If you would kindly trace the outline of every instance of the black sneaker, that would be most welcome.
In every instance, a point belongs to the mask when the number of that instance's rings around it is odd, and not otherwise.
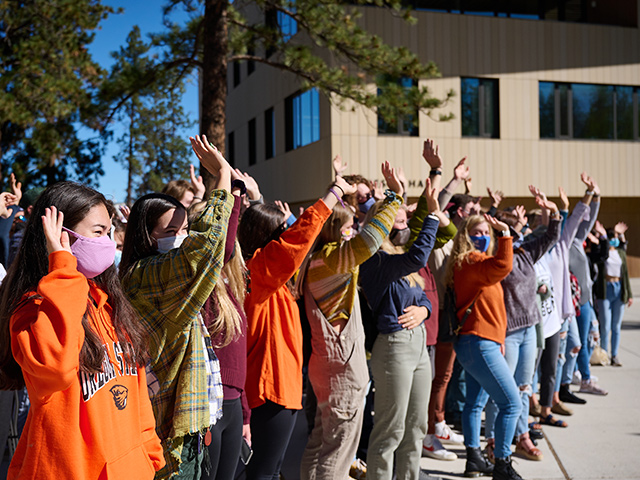
[[[560,388],[559,393],[559,397],[561,401],[566,403],[581,404],[587,404],[586,400],[579,397],[572,393],[568,385],[563,384]]]
[[[466,456],[467,456],[464,476],[473,478],[483,476],[489,476],[493,473],[494,467],[483,453],[480,448],[466,447]]]
[[[513,469],[511,461],[511,456],[506,458],[496,458],[495,467],[493,471],[493,480],[523,480],[523,478]]]

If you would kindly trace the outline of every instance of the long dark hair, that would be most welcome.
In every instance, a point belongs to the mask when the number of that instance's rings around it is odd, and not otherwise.
[[[185,209],[181,203],[173,197],[160,193],[151,193],[140,198],[134,203],[129,217],[123,246],[122,257],[120,264],[120,277],[124,279],[134,264],[140,260],[158,253],[151,234],[161,216],[171,209]]]
[[[0,288],[0,389],[17,389],[25,386],[22,371],[12,355],[11,347],[10,320],[13,314],[29,300],[37,297],[36,290],[41,279],[48,274],[48,254],[42,222],[46,207],[54,206],[64,214],[64,226],[72,230],[83,220],[92,208],[103,204],[111,216],[115,213],[112,204],[100,193],[86,186],[72,182],[59,182],[47,188],[40,196],[34,206],[25,229],[24,236],[16,257],[9,270]],[[115,266],[113,265],[92,281],[108,294],[108,302],[112,309],[112,323],[127,362],[132,364],[145,365],[147,358],[147,349],[143,327],[137,319],[137,315],[125,297],[120,284]],[[87,309],[82,319],[85,337],[79,356],[79,365],[81,371],[91,374],[101,372],[104,358],[103,341],[91,326],[89,317],[91,300],[90,296],[87,300]]]
[[[264,204],[256,204],[244,212],[238,226],[237,237],[241,247],[243,254],[247,260],[254,256],[255,251],[265,246],[272,240],[277,239],[282,232],[286,229],[286,223],[283,218],[283,213],[275,204],[269,203]]]

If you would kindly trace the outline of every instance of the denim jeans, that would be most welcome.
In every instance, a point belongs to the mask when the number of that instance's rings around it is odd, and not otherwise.
[[[603,300],[598,300],[598,307],[600,315],[600,323],[601,346],[605,351],[610,352],[611,356],[617,356],[619,344],[622,319],[624,314],[625,306],[621,299],[621,283],[619,282],[607,282],[606,289],[606,298]],[[609,334],[611,334],[611,348],[609,351]]]
[[[567,342],[565,352],[565,358],[566,360],[562,371],[561,384],[566,385],[571,384],[577,361],[578,355],[570,353],[576,347],[581,347],[580,335],[577,324],[577,320],[575,316],[569,318],[569,324],[567,338]]]
[[[500,344],[474,335],[461,335],[454,347],[459,361],[466,371],[467,390],[466,399],[462,417],[465,446],[479,449],[480,445],[481,414],[489,397],[493,399],[499,410],[495,424],[495,457],[504,458],[511,456],[511,442],[514,436],[517,422],[522,408],[519,390],[506,360],[500,351]]]
[[[590,379],[590,359],[592,351],[589,342],[589,333],[591,329],[592,321],[595,315],[591,303],[588,302],[581,306],[581,312],[577,319],[578,328],[582,347],[578,355],[577,364],[583,381],[586,381]]]
[[[559,354],[557,361],[555,389],[554,390],[555,392],[559,392],[560,387],[562,380],[563,372],[563,368],[567,360],[568,353],[567,352],[567,347],[569,324],[569,319],[565,319],[562,324],[561,328],[560,333],[565,333],[564,338],[560,337]]]
[[[505,340],[505,358],[518,387],[522,406],[522,410],[517,423],[515,435],[520,436],[528,431],[528,420],[529,404],[537,351],[536,344],[536,327],[534,325],[507,333]],[[495,421],[498,413],[498,408],[493,400],[489,400],[485,413],[485,438],[494,438]]]

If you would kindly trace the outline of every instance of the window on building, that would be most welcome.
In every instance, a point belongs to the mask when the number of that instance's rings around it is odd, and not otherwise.
[[[286,42],[297,33],[297,21],[290,16],[278,10],[277,15],[277,23],[285,41]],[[293,10],[295,10],[294,6],[289,7]]]
[[[286,150],[289,151],[317,141],[320,137],[319,95],[317,90],[314,88],[305,92],[288,97],[285,101],[285,136]]]
[[[637,27],[638,15],[638,5],[636,0],[610,0],[606,1],[578,0],[520,0],[516,1],[498,0],[451,0],[446,2],[441,0],[403,0],[403,4],[418,10],[424,10],[436,12],[470,15],[490,16],[536,20],[544,20],[574,22],[633,27]]]
[[[257,150],[256,147],[256,119],[254,118],[249,121],[248,126],[249,148],[249,165],[255,165],[256,163]]]
[[[640,88],[635,87],[604,85],[576,84],[549,82],[539,82],[540,138],[619,140],[638,140],[638,117],[633,113],[637,111]]]
[[[264,112],[265,138],[265,158],[268,159],[275,157],[275,128],[274,109],[270,108]]]
[[[462,112],[461,116],[462,126],[462,136],[469,136],[493,138],[499,138],[499,111],[498,80],[494,79],[474,78],[461,78],[461,102]]]
[[[235,165],[235,137],[234,132],[230,132],[227,137],[227,146],[226,150],[228,162],[229,162],[230,166],[234,167]]]
[[[395,122],[386,122],[382,115],[378,115],[378,135],[398,135],[419,136],[418,111],[412,114],[399,116]],[[408,89],[417,85],[417,81],[406,77],[399,80],[393,80],[386,78],[380,78],[378,81],[378,95],[380,95],[383,89],[387,87],[391,82],[403,89]],[[398,94],[403,94],[401,89]]]

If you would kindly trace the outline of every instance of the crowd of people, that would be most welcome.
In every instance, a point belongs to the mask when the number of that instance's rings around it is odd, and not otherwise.
[[[592,355],[613,366],[622,367],[618,353],[623,312],[632,301],[626,258],[625,223],[606,228],[597,221],[601,198],[597,180],[582,172],[585,194],[569,214],[569,200],[561,187],[559,206],[533,185],[529,188],[539,208],[528,211],[521,205],[506,206],[502,192],[488,189],[491,207],[483,210],[479,198],[470,194],[470,170],[465,157],[455,166],[452,179],[442,188],[443,161],[433,140],[424,141],[423,159],[430,172],[418,201],[408,205],[403,169],[385,162],[380,169],[385,182],[372,182],[359,175],[345,175],[347,167],[338,156],[332,161],[336,177],[322,197],[295,216],[285,201],[266,202],[254,178],[232,167],[204,135],[190,138],[194,154],[214,179],[210,192],[191,166],[190,180],[176,180],[120,209],[94,189],[71,181],[25,191],[12,174],[11,191],[0,194],[0,260],[3,279],[0,291],[0,409],[3,415],[0,445],[7,444],[8,478],[165,479],[234,479],[241,471],[248,480],[278,480],[299,410],[305,408],[309,434],[300,467],[301,479],[416,480],[425,476],[420,467],[421,455],[445,462],[458,457],[445,443],[466,446],[465,477],[491,476],[499,480],[521,480],[510,461],[514,454],[537,462],[543,458],[535,443],[543,436],[541,425],[566,428],[571,404],[587,403],[580,394],[607,395],[590,371]],[[484,449],[481,437],[484,411]]]

